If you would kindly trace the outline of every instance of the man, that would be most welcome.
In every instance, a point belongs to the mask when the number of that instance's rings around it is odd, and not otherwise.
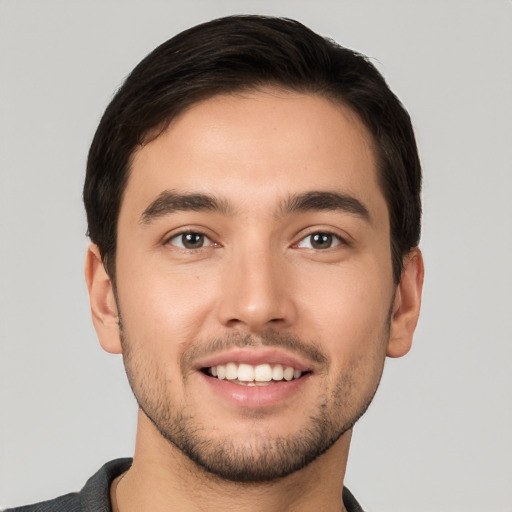
[[[292,20],[246,16],[220,19],[189,29],[160,46],[137,66],[106,109],[90,149],[84,193],[91,242],[85,268],[93,321],[103,349],[122,354],[130,384],[140,407],[134,458],[108,462],[81,491],[15,511],[170,511],[225,510],[264,511],[363,510],[343,484],[352,428],[371,402],[379,382],[386,356],[400,357],[409,351],[420,308],[424,264],[419,250],[421,170],[409,116],[374,67],[361,56],[319,36]]]

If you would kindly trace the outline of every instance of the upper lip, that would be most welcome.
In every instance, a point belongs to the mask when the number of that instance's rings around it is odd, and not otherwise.
[[[296,356],[287,353],[280,349],[276,349],[265,347],[260,347],[256,348],[252,347],[250,348],[238,348],[199,359],[195,364],[196,370],[200,370],[204,368],[208,368],[219,365],[223,365],[232,362],[240,364],[241,363],[249,364],[254,366],[265,363],[272,364],[280,364],[285,367],[292,367],[303,372],[312,371],[312,365],[305,362]]]

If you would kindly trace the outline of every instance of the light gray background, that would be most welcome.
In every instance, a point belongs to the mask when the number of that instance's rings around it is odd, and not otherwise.
[[[364,419],[356,426],[346,482],[369,512],[512,511],[512,61],[512,4],[509,0],[267,1],[133,1],[4,0],[0,2],[0,440],[0,505],[7,506],[41,500],[80,488],[88,477],[108,459],[133,454],[136,406],[125,379],[120,358],[102,353],[90,322],[82,269],[87,240],[81,193],[86,155],[96,125],[113,92],[136,63],[154,47],[182,29],[211,18],[233,13],[264,13],[298,18],[319,32],[371,56],[413,116],[425,174],[423,247],[427,268],[423,310],[413,350],[405,359],[389,361],[378,396]]]

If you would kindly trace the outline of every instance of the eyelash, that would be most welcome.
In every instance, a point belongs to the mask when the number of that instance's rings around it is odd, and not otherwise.
[[[217,247],[220,245],[215,242],[207,235],[199,231],[191,230],[187,230],[173,235],[167,239],[166,244],[169,244],[182,250],[190,250],[188,251],[203,249],[207,247]],[[184,237],[188,235],[195,235],[211,242],[207,245],[203,245],[199,247],[185,247],[183,243],[180,246],[175,243],[171,242],[176,239],[181,239],[182,242]]]
[[[303,237],[295,244],[291,247],[323,251],[335,248],[341,245],[348,245],[345,239],[336,234],[329,231],[323,231],[319,230],[310,233]],[[190,251],[202,249],[209,247],[219,247],[221,246],[205,234],[199,231],[190,230],[178,233],[167,239],[166,243],[178,248],[178,249]],[[313,247],[311,241],[309,247],[300,246],[308,239],[311,239],[316,236],[322,236],[327,238],[326,242],[330,242],[328,247],[323,248]],[[184,236],[193,236],[200,237],[203,244],[199,247],[186,247],[183,242]],[[176,239],[180,239],[181,243],[180,246],[179,244],[171,242]],[[205,241],[209,241],[208,245],[204,245]]]
[[[327,230],[318,230],[310,233],[300,239],[293,247],[302,248],[313,250],[318,250],[322,251],[336,248],[336,247],[344,245],[348,245],[345,239],[338,235]],[[324,248],[306,247],[301,247],[301,244],[308,239],[313,239],[311,238],[315,236],[321,236],[328,237],[328,241],[330,239],[331,243],[328,247]]]

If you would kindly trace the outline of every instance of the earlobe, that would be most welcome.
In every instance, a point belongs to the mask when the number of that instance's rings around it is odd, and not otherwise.
[[[387,357],[400,357],[406,354],[411,348],[413,336],[418,320],[420,310],[424,273],[423,257],[419,248],[415,248],[408,253],[404,258],[404,267],[402,272],[401,281],[397,287],[394,301],[390,327],[390,335],[388,343],[387,352]]]
[[[115,353],[122,353],[120,336],[118,311],[113,288],[113,284],[104,267],[99,249],[96,244],[91,244],[88,249],[86,257],[85,268],[85,277],[89,295],[92,319],[96,331],[101,345],[106,352]]]

